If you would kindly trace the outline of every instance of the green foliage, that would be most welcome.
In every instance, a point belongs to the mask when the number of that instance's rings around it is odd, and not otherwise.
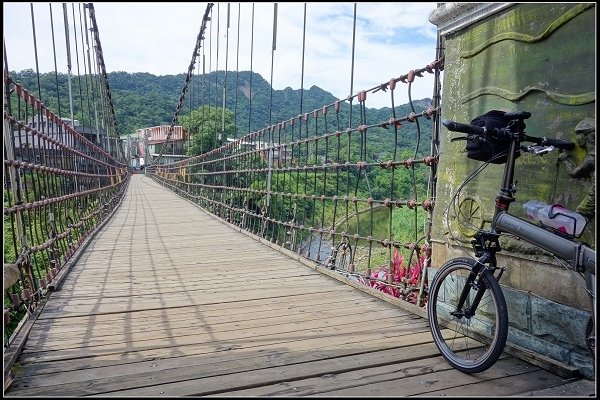
[[[203,105],[199,109],[191,111],[190,113],[181,117],[179,121],[190,136],[190,144],[187,151],[187,156],[193,156],[198,155],[218,147],[225,142],[227,137],[235,136],[236,129],[233,123],[234,118],[233,114],[230,110]]]
[[[271,85],[260,75],[251,71],[229,72],[226,80],[224,71],[217,71],[202,75],[194,75],[190,83],[178,117],[206,105],[218,109],[223,109],[223,93],[226,93],[225,107],[233,113],[233,123],[237,129],[234,137],[239,137],[277,123],[295,118],[300,114],[309,113],[308,130],[303,129],[302,136],[306,137],[307,131],[313,136],[314,128],[312,111],[334,103],[338,98],[316,86],[304,90],[287,88],[282,90],[273,90],[271,100]],[[187,74],[157,76],[147,73],[112,72],[107,74],[118,127],[120,134],[130,134],[141,128],[172,123]],[[11,77],[35,96],[40,98],[52,110],[63,117],[70,118],[69,81],[67,74],[43,73],[38,76],[32,69],[10,72]],[[93,99],[98,99],[98,76],[75,75],[71,76],[72,98],[74,117],[87,127],[95,125]],[[343,101],[338,115],[330,111],[325,125],[322,114],[318,124],[320,134],[346,129],[350,123],[355,129],[360,123],[360,105],[354,105],[350,122],[350,106]],[[371,128],[368,134],[367,146],[377,150],[373,154],[392,153],[394,148],[389,148],[395,134],[393,129]],[[417,123],[405,123],[398,131],[397,145],[401,148],[414,148],[418,138]],[[366,108],[364,123],[373,124],[389,120],[393,115],[391,108]],[[421,119],[421,143],[426,143],[431,137],[431,122]],[[413,111],[409,104],[395,107],[396,118],[404,117]],[[415,112],[420,112],[430,105],[431,99],[414,100]]]

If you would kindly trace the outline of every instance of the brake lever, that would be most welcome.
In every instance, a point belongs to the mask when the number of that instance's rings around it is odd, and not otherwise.
[[[556,149],[555,148],[554,146],[533,145],[527,147],[527,151],[534,154],[538,155],[542,155],[550,152]]]

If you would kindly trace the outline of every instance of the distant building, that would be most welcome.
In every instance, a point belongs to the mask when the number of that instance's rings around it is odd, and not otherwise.
[[[8,158],[50,168],[56,168],[63,171],[92,174],[107,174],[112,173],[107,166],[97,162],[97,160],[106,161],[104,156],[98,153],[99,148],[108,152],[107,147],[106,135],[104,131],[98,132],[93,128],[83,126],[78,120],[72,121],[68,118],[60,118],[52,113],[50,117],[38,113],[19,124],[12,124],[12,133],[4,132],[5,146],[12,145],[9,153],[4,153]],[[80,179],[76,177],[69,177],[60,184],[67,185],[67,192],[77,192],[87,190],[98,186],[97,179]],[[23,174],[36,174],[37,168],[27,167],[22,170]],[[110,142],[111,150],[117,149],[117,139],[111,138]],[[79,134],[74,136],[73,130]]]
[[[39,114],[30,117],[23,123],[28,127],[49,138],[51,140],[44,139],[30,130],[29,131],[24,128],[13,129],[13,138],[14,154],[16,159],[38,164],[42,163],[42,158],[44,154],[48,155],[53,152],[62,152],[58,145],[50,141],[54,141],[66,147],[76,149],[85,153],[89,151],[89,147],[85,145],[85,141],[76,138],[68,132],[66,126],[72,127],[75,131],[83,136],[88,141],[106,150],[106,136],[104,131],[97,132],[95,128],[87,127],[81,125],[80,121],[76,120],[72,121],[68,118],[61,118],[63,123],[50,119],[45,115]],[[86,170],[88,161],[80,160],[78,162],[79,171]],[[115,140],[111,138],[111,146],[117,144]],[[50,159],[45,162],[53,162],[54,159]],[[68,168],[75,168],[75,166],[71,166]]]
[[[156,126],[138,129],[133,134],[122,137],[125,148],[125,154],[129,156],[131,167],[143,165],[158,157],[162,151],[161,163],[169,163],[181,160],[187,157],[185,149],[186,142],[189,136],[186,130],[181,126],[174,126],[171,136],[167,143],[167,137],[171,129],[171,125]]]
[[[241,141],[241,139],[227,138],[227,142],[233,143],[238,142],[239,149],[242,151],[260,150],[259,154],[262,159],[268,160],[269,154],[269,143],[265,141]],[[280,165],[290,160],[291,158],[291,153],[287,146],[281,146],[281,147],[273,149],[272,154],[274,164]]]
[[[30,127],[40,132],[61,143],[68,144],[72,139],[67,139],[64,134],[65,130],[62,124],[58,124],[51,120],[48,120],[47,116],[39,114],[27,119],[24,123]],[[102,128],[98,133],[94,127],[82,126],[79,120],[74,120],[72,125],[70,118],[61,118],[65,125],[72,126],[75,131],[83,136],[91,142],[104,148],[103,141],[106,135]],[[15,129],[15,144],[27,142],[33,147],[37,148],[40,144],[40,139],[37,135],[27,134],[24,129]]]

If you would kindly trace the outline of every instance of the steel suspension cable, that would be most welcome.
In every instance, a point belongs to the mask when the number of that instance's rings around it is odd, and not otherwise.
[[[57,63],[55,39],[53,17],[52,9],[52,5],[53,4],[49,3],[49,9],[50,21],[52,44],[54,68],[55,68],[54,72],[56,91],[57,105],[58,115],[61,116],[61,106],[59,86],[58,79],[58,70]],[[57,193],[51,193],[56,187],[56,175],[52,174],[50,179],[54,182],[46,182],[46,187],[47,193],[50,193],[50,196],[55,197]],[[48,134],[53,136],[55,127],[50,125],[51,121],[47,119],[48,129]],[[52,152],[52,158],[51,165],[56,166],[57,162],[56,153]],[[51,207],[51,214],[50,218],[52,218],[52,214],[54,213],[54,209],[55,208]],[[62,129],[59,125],[58,129],[60,129],[60,136],[62,136]],[[43,177],[48,177],[45,173]],[[47,237],[47,232],[45,232],[45,233]]]
[[[254,44],[254,32],[255,10],[255,4],[252,2],[251,29],[250,54],[250,72],[249,93],[248,128],[248,135],[252,131],[251,127],[252,115],[253,85],[253,77],[254,73],[253,66]],[[249,155],[248,163],[251,164],[257,157],[256,153],[251,155]],[[250,180],[255,182],[256,176],[256,171],[252,170],[250,174]],[[251,198],[247,198],[245,207],[248,209],[251,205],[250,202]],[[251,221],[251,226],[249,230],[252,232],[255,232],[254,227],[254,221]],[[258,143],[257,136],[252,136],[251,141],[254,143]]]
[[[107,136],[109,153],[116,155],[117,155],[117,150],[113,153],[110,150],[110,141],[108,128],[112,129],[115,140],[119,138],[119,133],[113,101],[103,56],[102,46],[100,40],[99,31],[95,17],[95,12],[93,3],[88,3],[90,17],[92,24],[92,29],[96,46],[96,53],[98,64],[98,73],[102,87],[102,92],[104,96],[104,103],[110,112],[109,116],[105,110],[104,112],[105,118],[111,117],[107,127]]]
[[[71,122],[71,126],[74,127],[74,112],[71,79],[72,75],[72,68],[70,46],[69,28],[68,21],[68,14],[67,7],[66,3],[63,3],[63,15],[65,31],[65,39],[67,62],[67,73],[68,83],[69,99],[69,103]]]
[[[192,78],[190,82],[190,86],[189,107],[189,115],[190,113],[190,116],[194,109],[193,101],[194,99],[194,80],[192,75]],[[184,142],[183,152],[184,150],[186,154],[187,152],[188,154],[191,140],[191,137],[188,137],[188,140]],[[183,133],[182,134],[182,140],[185,140]]]
[[[97,59],[97,50],[92,52],[92,56],[93,74],[92,83],[96,89],[96,93],[99,95],[95,99],[95,104],[99,126],[101,130],[106,137],[103,146],[104,149],[110,152],[107,124],[105,116],[104,107],[104,92],[101,84],[101,80],[99,70],[99,63]],[[90,28],[91,31],[94,28]]]
[[[88,85],[90,93],[90,117],[92,117],[92,104],[93,106],[93,118],[96,130],[96,135],[97,145],[101,146],[100,137],[100,126],[99,126],[97,109],[96,98],[94,91],[94,84],[93,79],[91,58],[90,51],[89,36],[89,32],[87,22],[87,16],[84,11],[83,19],[85,31],[85,35],[87,50],[86,48],[87,58],[87,64],[89,79],[86,76],[86,84]],[[89,6],[84,3],[84,10]]]
[[[38,53],[37,48],[37,37],[35,27],[35,22],[33,4],[30,4],[32,26],[32,30],[34,47],[34,51],[36,67],[36,73],[39,99],[42,103],[42,97],[40,77]],[[33,194],[34,198],[38,198],[38,193],[42,192],[41,182],[38,181],[36,186],[37,180],[32,178],[31,188],[33,189]],[[34,236],[32,226],[29,225],[31,238],[39,242],[39,236],[37,228]],[[42,114],[38,112],[37,117],[37,124],[42,127],[42,132],[44,132],[45,128],[41,121],[43,121]],[[46,153],[44,150],[40,155],[43,163],[46,164]],[[27,179],[26,176],[24,180],[25,186],[26,201],[29,202],[27,198]],[[34,259],[36,270],[39,274],[39,266],[36,259]],[[34,118],[33,109],[32,111],[31,117]],[[46,263],[46,260],[44,259],[42,263]],[[38,286],[34,288],[38,291]],[[43,254],[41,258],[45,258]],[[43,146],[45,147],[45,142]]]
[[[165,141],[161,147],[158,158],[153,162],[150,163],[155,166],[159,163],[165,149],[165,145],[170,141],[174,130],[174,127],[178,119],[179,113],[184,104],[186,92],[187,92],[189,83],[193,77],[194,66],[196,62],[196,58],[199,54],[199,48],[201,47],[201,43],[204,38],[204,32],[206,28],[206,22],[210,20],[209,15],[214,4],[212,3],[208,3],[202,21],[200,31],[197,36],[191,60],[186,77],[185,83],[184,83],[174,115]]]
[[[226,106],[227,84],[227,77],[228,59],[229,39],[230,17],[230,3],[227,3],[227,15],[226,40],[225,63],[225,67],[223,85],[223,100],[222,121],[222,125],[221,127],[223,136],[225,133],[225,114]]]
[[[31,14],[32,30],[33,38],[34,52],[36,68],[37,79],[38,89],[38,96],[41,102],[43,100],[41,92],[41,86],[39,74],[40,74],[39,69],[38,53],[37,48],[37,43],[35,25],[33,3],[31,3],[30,6]]]
[[[307,7],[306,3],[304,3],[303,26],[302,49],[301,73],[300,96],[300,115],[303,114],[304,83],[305,61],[306,34]]]
[[[203,121],[206,121],[206,111],[207,113],[206,107],[208,104],[209,88],[208,90],[208,94],[205,95],[206,83],[207,78],[206,77],[206,63],[205,46],[202,47],[203,53],[203,58],[202,67],[203,71],[202,78],[202,100],[203,104],[202,111],[202,117]],[[201,133],[200,138],[200,154],[204,153],[203,142],[203,136]]]
[[[100,135],[100,127],[98,119],[97,104],[97,97],[94,91],[94,80],[92,70],[92,66],[90,50],[90,42],[88,24],[88,20],[89,16],[84,12],[88,7],[85,2],[83,5],[83,26],[85,30],[85,37],[87,61],[86,82],[86,90],[88,90],[88,103],[90,118],[90,126],[92,129],[91,121],[93,120],[96,131],[96,145],[102,147]],[[100,175],[102,166],[97,164],[96,167],[96,173]],[[98,188],[102,187],[99,181],[97,184]],[[86,65],[84,56],[84,69]]]
[[[352,114],[353,108],[352,104],[353,98],[354,71],[355,55],[356,31],[356,24],[357,6],[354,2],[353,23],[352,45],[351,56],[350,86],[350,93],[348,97],[349,107],[349,114],[348,127],[352,127]],[[346,232],[349,230],[349,202],[346,202],[345,214]],[[346,179],[346,197],[349,197],[350,183],[350,170],[347,168]],[[351,157],[351,132],[348,132],[348,147],[347,160],[350,161]],[[355,213],[359,214],[356,209],[357,205],[355,202]],[[354,247],[356,251],[356,242]],[[358,186],[358,179],[357,184]],[[357,228],[358,230],[358,223]]]
[[[57,106],[58,115],[62,117],[61,110],[61,106],[59,86],[58,79],[58,72],[56,52],[55,38],[54,29],[53,16],[52,9],[52,5],[50,2],[49,4],[50,24],[51,28],[52,46],[53,54],[54,68],[55,68],[54,72],[56,88]]]
[[[277,13],[278,3],[274,3],[273,20],[273,34],[272,45],[271,60],[270,83],[269,117],[269,135],[268,144],[269,148],[268,163],[268,173],[266,185],[267,192],[266,205],[267,210],[270,205],[272,172],[273,166],[273,133],[272,120],[273,108],[272,110],[273,102],[273,85],[274,63],[274,57],[276,48],[277,32]]]
[[[353,24],[352,46],[351,57],[350,85],[349,104],[349,122],[348,127],[352,126],[352,111],[353,89],[354,79],[355,57],[356,31],[357,3],[354,3]]]
[[[55,239],[57,231],[61,232],[65,229],[63,223],[64,219],[59,217],[64,210],[66,215],[66,202],[61,202],[51,209],[50,220],[50,236]],[[66,195],[68,192],[66,181],[67,177],[61,175],[51,174],[54,190],[53,197],[59,196],[59,193]],[[60,104],[60,94],[58,82],[58,76],[55,45],[54,40],[54,31],[52,15],[52,8],[50,4],[50,12],[55,70],[57,101],[58,99],[58,113],[61,117]],[[55,264],[59,261],[57,255],[60,251],[64,254],[66,250],[64,241],[59,241],[57,246],[62,247],[58,252],[56,248],[56,243],[52,245],[53,253],[52,257]],[[63,2],[63,23],[65,28],[65,32],[67,55],[69,55],[68,34],[68,29],[66,9],[66,4]],[[65,143],[65,133],[61,124],[55,124],[52,130],[58,130],[58,135],[60,143]],[[57,156],[57,152],[54,152],[54,162],[56,167],[65,170],[65,158]],[[71,113],[71,119],[73,121],[71,88],[69,78],[69,101]],[[66,64],[71,65],[68,59]]]
[[[225,122],[226,101],[227,95],[227,77],[229,45],[229,39],[230,17],[230,2],[227,5],[227,15],[226,38],[225,61],[225,67],[223,83],[223,99],[222,118],[221,135],[223,135],[221,141],[221,145],[225,139],[226,141]],[[225,191],[221,191],[222,203],[226,202],[225,201],[222,196],[228,196],[228,200],[231,200],[232,192],[226,193]],[[227,164],[226,160],[223,160],[223,171],[227,171]],[[224,184],[227,185],[227,179],[225,179]]]
[[[79,90],[80,106],[81,119],[80,123],[84,132],[86,124],[84,111],[83,94],[81,86],[81,80],[79,58],[78,49],[77,28],[74,5],[75,4],[71,3],[72,8],[73,26],[74,37],[75,51],[77,70],[78,86]],[[78,192],[79,190],[79,186],[78,177],[76,176],[73,178],[75,191]],[[70,143],[73,147],[75,144],[75,138],[70,136],[71,143]],[[77,172],[77,168],[75,163],[73,161],[73,167],[75,172]],[[83,45],[82,48],[83,51]]]
[[[248,133],[252,132],[251,125],[252,109],[253,87],[252,82],[253,84],[253,73],[254,75],[253,66],[254,40],[254,30],[255,10],[255,6],[253,2],[252,6],[251,27],[251,33],[250,56],[250,71],[249,94],[249,100],[248,123]]]
[[[240,135],[239,129],[237,124],[238,104],[239,82],[239,61],[240,39],[241,10],[241,4],[238,2],[237,28],[236,51],[236,75],[235,88],[234,111],[234,123],[233,121],[236,137],[239,137]],[[239,208],[243,207],[243,203],[244,201],[243,196],[236,196],[235,199],[236,199],[235,206]],[[237,188],[240,189],[243,187],[243,182],[241,178],[237,180]],[[237,145],[241,148],[241,142]],[[234,216],[231,221],[235,223],[233,220]],[[241,162],[245,162],[242,159]]]
[[[220,27],[220,3],[217,3],[217,17],[216,40],[216,51],[215,74],[215,96],[214,109],[218,110],[219,106],[218,97],[219,92],[218,90],[219,56]],[[214,116],[215,120],[214,122],[216,145],[215,147],[220,147],[221,141],[221,135],[218,131],[219,122],[218,119],[218,115],[215,111]]]
[[[235,87],[236,89],[235,93],[234,108],[234,124],[237,134],[237,107],[238,103],[239,81],[239,53],[240,45],[239,47],[240,36],[240,32],[241,10],[241,5],[242,4],[238,3],[238,15],[237,30],[236,53],[236,82]]]
[[[82,16],[81,3],[78,7],[79,17],[79,23],[81,38],[82,55],[83,67],[83,74],[85,78],[85,87],[87,103],[87,116],[89,123],[89,127],[92,128],[92,121],[94,121],[92,110],[91,100],[90,87],[89,77],[87,72],[86,53],[89,55],[89,43],[87,35],[87,24],[85,21],[85,15]],[[99,144],[99,133],[96,129],[96,144]],[[82,105],[82,119],[85,120],[84,108]],[[80,88],[81,93],[81,77],[79,78]],[[78,74],[80,74],[79,67],[79,61],[78,64]],[[84,24],[86,33],[84,36]],[[83,125],[85,129],[85,122]],[[83,42],[85,37],[85,43]],[[87,45],[87,51],[86,48],[86,43]]]

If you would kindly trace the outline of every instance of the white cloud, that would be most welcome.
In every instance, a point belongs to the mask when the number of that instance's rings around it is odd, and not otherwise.
[[[107,71],[146,72],[156,75],[186,74],[207,3],[147,3],[95,3],[94,8]],[[357,3],[353,92],[369,89],[406,73],[411,69],[422,68],[435,59],[436,29],[428,20],[437,3]],[[273,3],[254,3],[254,39],[251,43],[252,3],[230,3],[230,26],[227,30],[227,3],[215,3],[205,36],[206,71],[224,70],[227,57],[227,70],[250,70],[251,45],[253,45],[252,69],[270,82],[273,32]],[[354,3],[306,3],[306,36],[304,72],[304,89],[316,85],[342,99],[350,94],[351,77]],[[274,54],[273,85],[276,90],[288,87],[299,90],[301,83],[304,3],[278,3],[276,50]],[[9,70],[35,69],[30,3],[4,3],[4,34]],[[33,3],[40,72],[54,71],[49,3]],[[52,4],[58,72],[67,72],[62,2]],[[412,99],[432,97],[433,77],[426,74],[424,78],[417,78],[412,88]],[[390,106],[389,93],[381,93],[367,98],[367,107]],[[67,3],[74,73],[76,73],[72,3]],[[406,85],[398,83],[396,105],[408,102]],[[81,70],[83,71],[81,32],[77,31]],[[241,11],[239,54],[238,59],[238,7]],[[77,24],[82,3],[74,3]],[[227,32],[229,33],[228,54],[226,54]]]

